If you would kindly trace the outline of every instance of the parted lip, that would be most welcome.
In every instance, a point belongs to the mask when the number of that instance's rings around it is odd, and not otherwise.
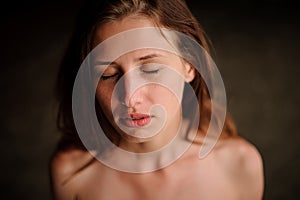
[[[148,125],[150,123],[152,116],[148,114],[138,113],[129,113],[131,114],[127,114],[127,115],[120,118],[120,122],[124,125],[130,127],[142,127]]]
[[[130,113],[128,118],[133,120],[137,119],[141,119],[150,117],[150,115],[148,114],[135,113],[131,113],[131,115]]]
[[[153,116],[149,114],[139,113],[127,113],[125,114],[126,113],[122,114],[119,116],[119,119],[128,120],[133,120],[146,118],[150,117],[154,117]]]

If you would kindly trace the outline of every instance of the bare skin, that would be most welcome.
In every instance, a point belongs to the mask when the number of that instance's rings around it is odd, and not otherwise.
[[[193,144],[180,158],[170,165],[162,169],[147,173],[126,173],[109,168],[94,158],[89,152],[75,149],[57,153],[51,163],[54,194],[57,200],[79,199],[89,200],[141,200],[158,200],[165,199],[180,200],[185,199],[192,200],[207,199],[212,200],[217,199],[239,200],[243,199],[256,200],[262,199],[263,191],[263,164],[259,153],[253,145],[238,136],[233,138],[220,139],[208,156],[203,159],[198,159],[200,144]],[[144,18],[127,17],[126,19],[103,25],[95,35],[94,41],[95,45],[115,34],[134,28],[154,26],[151,21]],[[160,103],[167,106],[171,106],[172,98],[166,101],[166,92],[158,88],[154,89],[145,87],[136,93],[135,99],[128,99],[128,104],[132,103],[137,113],[143,113],[147,111],[151,103]],[[156,138],[149,140],[138,140],[131,138],[124,138],[121,144],[122,148],[136,152],[148,152],[165,144],[165,139],[159,134]],[[126,72],[138,64],[132,61],[141,56],[143,52],[135,52],[119,58],[113,68],[108,68],[104,75],[115,77],[116,70]],[[114,78],[102,82],[97,90],[97,98],[107,116],[110,112],[111,92],[114,86]],[[182,74],[186,82],[190,82],[194,76],[192,68],[187,65],[182,66],[179,59],[162,55],[152,61],[169,65]],[[168,112],[175,118],[166,122],[165,132],[173,132],[175,120],[180,118],[179,113],[172,113],[172,105]],[[176,100],[173,105],[176,106]]]
[[[109,168],[105,166],[100,162],[96,160],[91,164],[75,175],[72,174],[93,158],[89,153],[84,151],[74,150],[58,153],[54,158],[52,162],[52,174],[54,186],[54,192],[57,199],[95,199],[99,200],[120,199],[127,199],[136,200],[143,199],[147,200],[160,199],[170,199],[174,200],[189,199],[223,199],[238,200],[245,199],[254,200],[262,199],[263,191],[263,170],[262,161],[260,155],[254,146],[240,138],[221,139],[210,154],[205,158],[201,160],[197,158],[199,149],[199,145],[193,144],[190,148],[179,160],[167,167],[157,171],[149,173],[135,174],[120,172]]]

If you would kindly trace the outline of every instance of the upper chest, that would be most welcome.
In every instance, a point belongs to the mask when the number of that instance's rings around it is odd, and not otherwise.
[[[108,200],[113,199],[124,200],[128,199],[133,200],[138,199],[151,200],[170,199],[174,200],[187,199],[193,200],[194,199],[237,199],[238,195],[235,189],[235,184],[221,166],[219,166],[217,162],[206,160],[205,162],[189,163],[176,163],[168,167],[162,171],[158,171],[150,173],[140,174],[123,173],[107,169],[98,174],[94,172],[86,176],[81,185],[79,195],[82,199],[87,199]]]

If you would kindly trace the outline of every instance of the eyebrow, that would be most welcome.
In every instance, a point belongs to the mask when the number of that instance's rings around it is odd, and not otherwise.
[[[160,57],[163,55],[156,53],[152,53],[147,55],[137,58],[139,59],[136,59],[136,61],[143,61],[158,57]],[[118,65],[117,63],[113,61],[114,62],[106,61],[97,61],[93,64],[98,65]]]
[[[155,53],[151,53],[151,54],[141,57],[137,60],[142,61],[154,58],[163,56],[160,54]]]
[[[96,65],[113,65],[111,64],[116,65],[118,64],[116,62],[104,61],[97,61],[93,64]]]

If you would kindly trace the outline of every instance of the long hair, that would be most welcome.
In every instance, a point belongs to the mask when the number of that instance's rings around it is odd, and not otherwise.
[[[157,26],[180,32],[190,37],[198,43],[208,52],[210,52],[209,47],[204,30],[200,25],[189,9],[184,0],[94,0],[90,0],[84,6],[79,14],[74,33],[64,58],[61,64],[56,87],[59,105],[57,121],[57,125],[63,136],[58,147],[59,149],[70,148],[84,148],[77,133],[72,116],[72,91],[75,78],[79,68],[82,62],[92,49],[93,45],[93,38],[95,30],[103,24],[124,18],[131,15],[142,16],[146,17],[151,20]],[[190,83],[197,97],[200,108],[200,112],[201,118],[199,124],[199,132],[206,133],[211,116],[211,99],[206,85],[200,74],[196,73],[194,80]],[[233,121],[227,113],[221,137],[230,137],[238,135]],[[110,136],[110,139],[117,143],[120,138],[117,136]],[[103,123],[108,123],[104,116],[100,116]]]

